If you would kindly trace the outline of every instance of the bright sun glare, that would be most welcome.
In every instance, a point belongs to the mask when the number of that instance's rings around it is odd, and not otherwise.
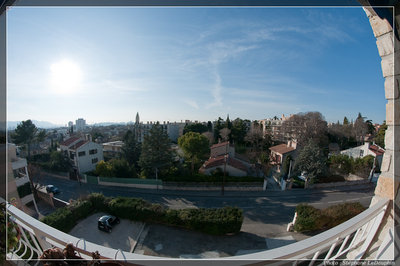
[[[51,79],[52,90],[58,93],[70,93],[76,91],[80,83],[81,77],[81,71],[79,67],[75,62],[68,60],[63,60],[56,63],[52,64],[50,68],[52,76]]]

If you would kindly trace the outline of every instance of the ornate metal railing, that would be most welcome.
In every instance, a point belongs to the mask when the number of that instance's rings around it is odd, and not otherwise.
[[[360,214],[345,222],[331,229],[313,237],[286,246],[264,251],[240,256],[217,258],[214,260],[230,260],[230,265],[241,265],[244,261],[271,261],[277,265],[287,263],[285,260],[297,261],[312,265],[316,262],[323,262],[328,260],[343,259],[347,259],[358,260],[362,259],[374,237],[381,223],[389,203],[388,199],[382,199],[372,206]],[[55,247],[64,248],[67,244],[72,243],[80,256],[87,259],[92,259],[92,252],[98,251],[102,260],[139,261],[141,265],[154,264],[158,261],[165,260],[172,260],[172,258],[149,256],[109,248],[86,241],[62,232],[43,223],[26,214],[14,206],[7,203],[7,211],[11,220],[18,225],[21,236],[19,246],[16,250],[7,254],[7,258],[12,260],[24,257],[24,261],[19,261],[20,263],[31,262],[36,263],[36,259],[40,257],[44,250]]]

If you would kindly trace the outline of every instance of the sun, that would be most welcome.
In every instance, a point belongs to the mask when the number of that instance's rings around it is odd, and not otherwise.
[[[63,60],[55,63],[50,66],[51,74],[51,87],[53,91],[64,94],[73,92],[77,90],[80,84],[81,80],[81,72],[80,68],[78,64],[68,59]]]

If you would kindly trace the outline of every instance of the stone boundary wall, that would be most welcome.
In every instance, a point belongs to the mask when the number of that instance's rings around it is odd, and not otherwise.
[[[67,172],[54,172],[46,171],[42,170],[42,174],[53,176],[60,178],[67,179],[69,180],[70,179],[69,177],[69,173]]]
[[[100,179],[98,183],[99,185],[112,186],[127,187],[140,188],[153,189],[157,189],[157,185],[155,184],[134,184],[124,183],[108,182],[100,181]],[[158,187],[158,189],[163,189],[163,185],[159,184]]]
[[[61,208],[66,206],[70,204],[69,203],[57,198],[54,198],[53,196],[54,207],[57,208]]]
[[[53,207],[55,207],[54,204],[53,200],[51,195],[45,192],[38,190],[37,189],[37,194],[39,198],[40,199],[47,203],[48,204]]]
[[[312,189],[323,188],[328,188],[346,186],[350,186],[357,185],[368,184],[371,182],[367,179],[363,180],[351,181],[338,182],[326,183],[315,184],[311,186]]]
[[[212,183],[193,183],[167,182],[163,182],[163,189],[172,190],[197,190],[201,191],[203,190],[208,191],[213,190],[211,191],[216,191],[221,190],[221,185],[217,185]],[[247,182],[239,183],[235,183],[227,182],[224,186],[224,191],[263,191],[263,182],[257,182],[251,183]]]

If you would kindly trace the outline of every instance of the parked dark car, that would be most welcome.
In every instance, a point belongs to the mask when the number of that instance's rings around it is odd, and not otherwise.
[[[120,223],[120,221],[118,217],[110,215],[106,215],[101,217],[100,217],[98,221],[98,229],[101,230],[105,231],[110,233],[112,229],[113,226]]]
[[[46,187],[46,191],[49,193],[57,194],[60,193],[60,190],[56,187],[52,185],[47,185]]]

